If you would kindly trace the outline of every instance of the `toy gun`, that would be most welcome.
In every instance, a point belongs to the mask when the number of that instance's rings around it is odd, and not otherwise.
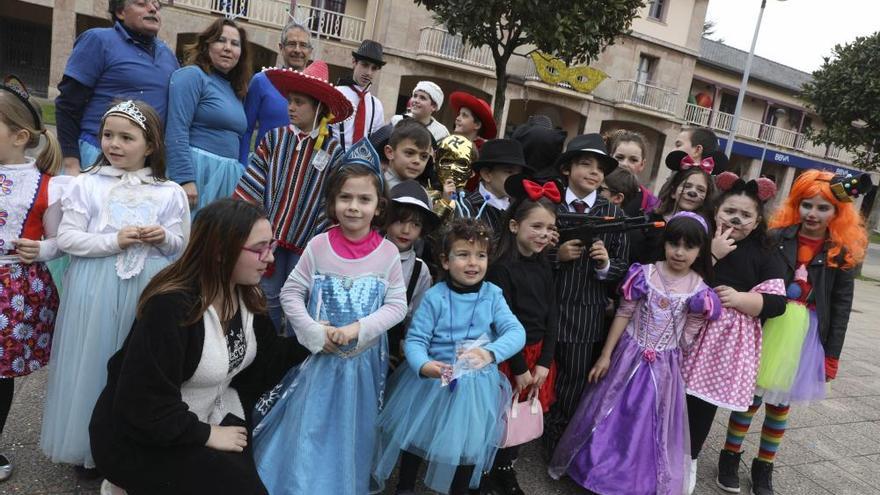
[[[601,217],[578,213],[561,213],[556,216],[559,227],[559,245],[570,240],[578,239],[589,245],[601,234],[624,232],[642,229],[661,229],[665,227],[665,221],[652,221],[647,216],[631,217]]]

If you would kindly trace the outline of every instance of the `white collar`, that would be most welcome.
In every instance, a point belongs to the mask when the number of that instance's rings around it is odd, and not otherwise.
[[[151,167],[146,167],[133,171],[128,171],[116,168],[110,165],[98,167],[97,174],[107,176],[119,178],[121,182],[133,185],[144,184],[151,184],[157,181],[153,176]]]
[[[587,206],[587,210],[591,209],[595,204],[597,197],[597,191],[595,190],[586,196],[582,198],[577,196],[570,188],[566,188],[565,203],[570,211],[574,211],[572,206],[572,202],[579,200],[584,202]]]
[[[299,136],[299,134],[303,132],[303,131],[293,124],[289,124],[290,131],[294,133],[298,136]],[[316,127],[313,130],[308,133],[308,136],[312,138],[316,138],[318,134],[320,128]]]
[[[508,197],[500,198],[496,196],[490,191],[485,187],[482,181],[480,181],[478,190],[481,195],[489,205],[503,211],[508,209],[510,204],[510,200]]]

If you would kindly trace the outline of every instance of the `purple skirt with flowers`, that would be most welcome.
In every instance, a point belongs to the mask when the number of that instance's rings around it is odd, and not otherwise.
[[[608,375],[587,389],[579,406],[556,450],[548,470],[551,476],[557,479],[566,474],[583,487],[600,494],[665,494],[678,495],[682,493],[690,455],[684,383],[681,377],[681,353],[679,348],[655,351],[642,347],[625,331],[613,353]]]
[[[37,262],[30,264],[16,263],[0,265],[0,378],[24,376],[45,366],[49,360],[56,313],[59,302],[57,292],[45,263]]]

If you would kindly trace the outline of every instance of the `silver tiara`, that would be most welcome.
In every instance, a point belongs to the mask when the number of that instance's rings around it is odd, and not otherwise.
[[[121,114],[135,123],[144,130],[146,131],[146,118],[141,111],[132,100],[127,100],[112,107],[104,114],[103,118],[106,119],[107,116],[113,114]]]

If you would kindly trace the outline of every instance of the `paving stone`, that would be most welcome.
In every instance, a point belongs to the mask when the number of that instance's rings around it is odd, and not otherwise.
[[[791,467],[815,483],[820,485],[827,490],[837,495],[873,495],[880,494],[880,491],[856,477],[847,471],[843,470],[834,462],[827,461]]]

